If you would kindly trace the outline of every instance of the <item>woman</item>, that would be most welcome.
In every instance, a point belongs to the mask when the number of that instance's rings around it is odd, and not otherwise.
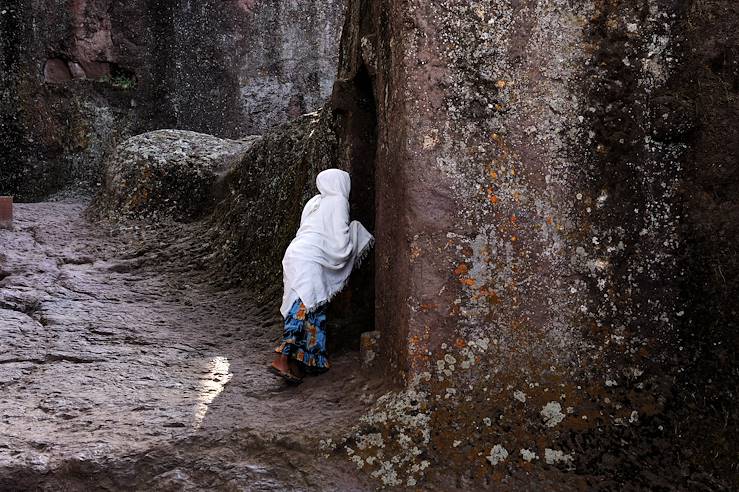
[[[331,298],[344,288],[353,269],[367,253],[375,238],[357,221],[349,221],[349,196],[351,185],[349,173],[338,169],[328,169],[318,174],[316,181],[319,194],[310,199],[303,209],[300,226],[295,237],[285,252],[282,263],[284,290],[281,312],[284,318],[284,332],[280,345],[274,349],[278,354],[269,367],[270,371],[295,384],[300,383],[305,372],[318,373],[326,371],[330,366],[326,353],[326,307]]]

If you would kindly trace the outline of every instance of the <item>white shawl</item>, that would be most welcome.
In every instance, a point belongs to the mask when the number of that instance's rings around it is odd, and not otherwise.
[[[375,240],[359,221],[349,221],[349,196],[351,184],[348,172],[336,169],[328,169],[318,174],[316,181],[317,188],[320,193],[309,200],[303,209],[300,226],[295,237],[288,247],[282,259],[284,292],[280,311],[285,318],[293,304],[299,297],[309,312],[330,301],[332,297],[344,288],[355,264],[359,264]]]

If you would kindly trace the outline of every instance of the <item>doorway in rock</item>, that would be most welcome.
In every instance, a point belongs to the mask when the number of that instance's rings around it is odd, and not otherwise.
[[[366,67],[362,66],[350,80],[339,80],[335,83],[331,103],[335,115],[339,149],[337,166],[351,173],[352,187],[350,201],[352,218],[360,221],[370,232],[375,233],[375,160],[377,141],[377,121],[375,100],[372,80]],[[375,283],[374,278],[374,254],[372,250],[358,270],[353,273],[348,286],[329,307],[329,348],[332,352],[344,349],[358,350],[361,333],[374,330]]]

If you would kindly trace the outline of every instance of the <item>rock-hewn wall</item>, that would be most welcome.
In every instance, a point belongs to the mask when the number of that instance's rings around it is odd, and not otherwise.
[[[340,450],[386,484],[413,486],[422,475],[434,474],[434,463],[450,464],[460,472],[448,485],[466,487],[503,481],[530,485],[538,480],[593,487],[721,487],[735,481],[736,431],[736,323],[737,263],[731,247],[737,224],[737,133],[732,124],[737,115],[737,8],[731,1],[639,2],[542,0],[500,1],[423,0],[370,2],[357,0],[349,4],[334,104],[347,89],[371,85],[378,124],[374,165],[376,217],[376,318],[389,374],[404,375],[410,390],[383,399]],[[354,170],[373,163],[352,153],[351,120],[339,134],[339,153]]]
[[[298,115],[319,108],[329,94],[336,70],[338,37],[343,18],[344,0],[314,2],[242,0],[173,1],[155,0],[57,0],[49,3],[33,0],[9,0],[2,3],[0,19],[0,86],[3,96],[0,106],[0,140],[3,162],[0,171],[0,193],[15,193],[21,199],[36,199],[65,186],[94,187],[99,180],[101,159],[118,143],[129,136],[153,129],[179,128],[230,139],[261,132]]]

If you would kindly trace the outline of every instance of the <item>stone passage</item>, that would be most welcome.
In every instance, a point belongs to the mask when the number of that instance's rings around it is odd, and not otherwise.
[[[0,230],[0,430],[0,490],[37,488],[88,490],[90,486],[114,488],[231,488],[259,490],[324,489],[348,490],[368,487],[343,460],[315,458],[320,439],[338,439],[381,391],[377,382],[362,374],[356,354],[334,354],[332,371],[289,391],[265,370],[274,339],[281,333],[277,309],[255,304],[243,290],[224,290],[209,284],[199,265],[184,261],[187,241],[171,241],[171,237],[184,237],[183,230],[171,231],[165,227],[132,229],[94,229],[80,216],[85,205],[70,203],[18,204],[15,232]],[[179,242],[177,253],[169,248]]]

